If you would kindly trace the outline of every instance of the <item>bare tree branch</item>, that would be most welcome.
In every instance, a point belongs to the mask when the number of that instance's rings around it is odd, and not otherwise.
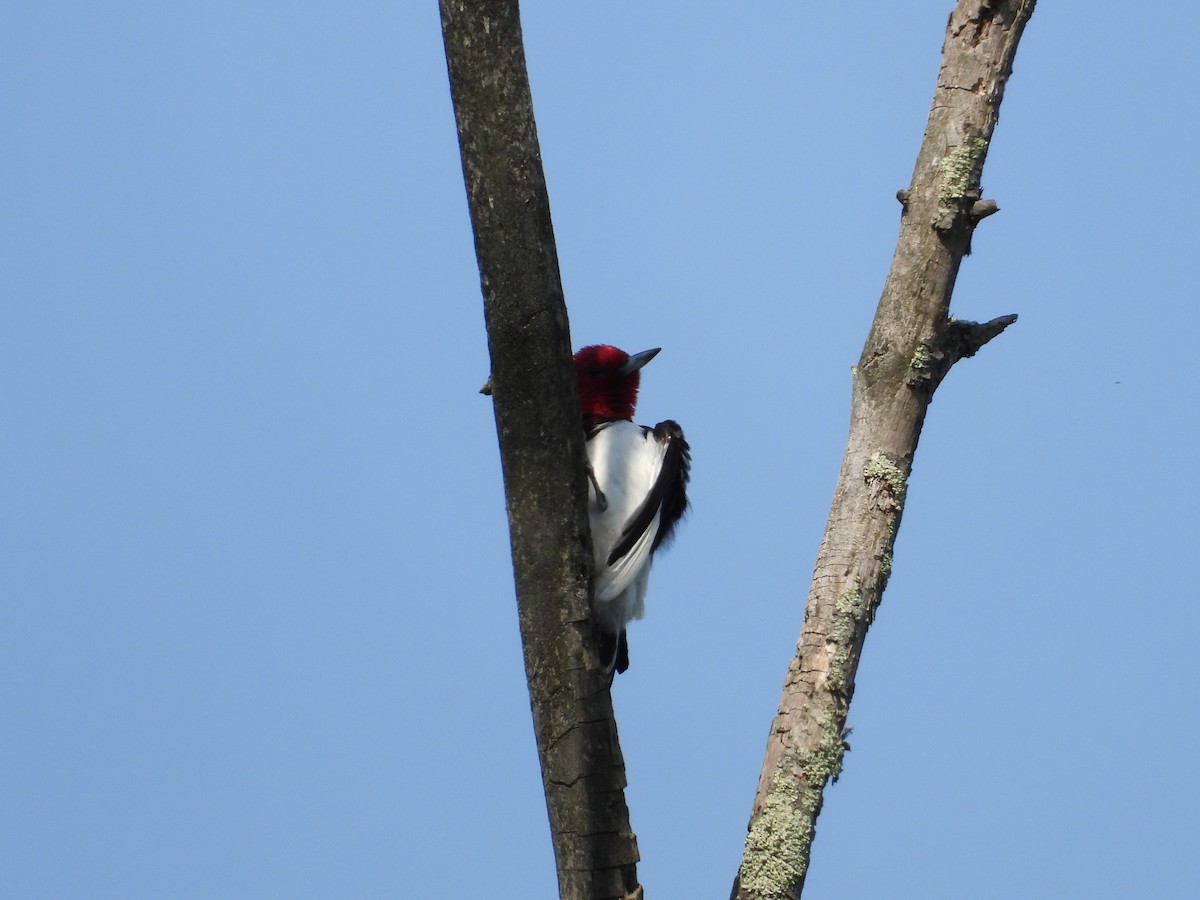
[[[490,379],[504,474],[519,615],[532,710],[558,870],[560,897],[582,900],[641,897],[635,869],[638,855],[624,796],[625,776],[606,676],[597,657],[589,595],[593,568],[587,512],[586,456],[568,324],[531,101],[516,0],[441,0],[443,33],[482,287],[492,367]]]
[[[1034,0],[961,0],[950,17],[933,102],[910,188],[897,194],[904,207],[896,252],[854,379],[850,433],[825,535],[818,554],[796,655],[789,668],[778,713],[771,729],[734,896],[740,900],[799,898],[808,868],[810,849],[826,783],[839,776],[845,746],[844,729],[863,643],[885,588],[917,443],[932,394],[955,361],[970,356],[1017,319],[1010,314],[979,325],[949,318],[949,303],[961,259],[969,252],[974,225],[999,207],[981,198],[980,176],[1020,36],[1033,11]]]

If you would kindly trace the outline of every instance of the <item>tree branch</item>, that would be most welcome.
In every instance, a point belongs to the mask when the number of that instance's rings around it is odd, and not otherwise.
[[[896,251],[854,379],[850,432],[824,538],[818,554],[796,656],[789,666],[778,713],[771,729],[734,896],[740,900],[797,898],[802,891],[824,787],[841,772],[846,719],[865,635],[879,605],[891,569],[893,545],[900,524],[913,457],[932,394],[956,360],[970,356],[1017,319],[1007,315],[982,324],[951,320],[948,306],[958,270],[977,222],[998,208],[993,201],[981,201],[980,176],[1021,33],[1033,11],[1034,0],[961,0],[950,16],[934,98],[910,188],[897,194],[904,208]]]
[[[490,380],[504,475],[519,616],[531,703],[562,898],[623,900],[641,895],[636,873],[637,849],[624,796],[625,774],[606,676],[598,659],[590,605],[592,562],[587,510],[586,454],[571,353],[571,344],[527,75],[517,0],[440,0],[443,34],[482,288],[491,359]]]
[[[921,342],[910,363],[906,381],[909,387],[927,392],[930,396],[954,364],[961,359],[973,356],[988,342],[1001,333],[1019,318],[1015,313],[995,318],[985,323],[978,323],[950,318],[931,340]]]

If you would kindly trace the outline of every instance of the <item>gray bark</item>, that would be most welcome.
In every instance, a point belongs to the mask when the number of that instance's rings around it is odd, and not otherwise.
[[[919,435],[934,391],[955,362],[974,353],[1016,319],[1014,314],[980,324],[957,321],[949,316],[949,303],[961,259],[968,253],[975,224],[998,208],[980,196],[980,177],[1019,40],[1035,0],[962,0],[950,16],[932,107],[910,188],[899,195],[904,208],[894,259],[854,377],[850,432],[825,534],[819,550],[797,650],[787,674],[778,712],[771,729],[734,896],[740,900],[800,897],[825,785],[839,775],[845,748],[844,729],[864,639],[886,585]]]
[[[491,384],[505,485],[519,617],[533,717],[562,898],[640,898],[636,872],[637,849],[624,796],[625,774],[606,677],[597,657],[590,603],[592,564],[587,509],[586,454],[571,355],[571,343],[532,108],[516,0],[441,0],[443,34],[482,288],[491,361]]]

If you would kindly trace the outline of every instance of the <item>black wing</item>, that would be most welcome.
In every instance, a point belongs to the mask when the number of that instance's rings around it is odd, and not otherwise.
[[[644,427],[645,432],[653,432],[655,440],[665,445],[665,453],[662,467],[646,499],[623,530],[621,538],[608,557],[607,565],[611,566],[630,551],[644,532],[650,527],[656,514],[661,511],[658,527],[651,546],[651,553],[673,539],[676,527],[688,509],[686,490],[690,475],[690,448],[683,435],[681,427],[674,420],[664,420],[652,429]]]

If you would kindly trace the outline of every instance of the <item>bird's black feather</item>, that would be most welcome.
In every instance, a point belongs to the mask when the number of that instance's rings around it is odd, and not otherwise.
[[[629,552],[652,523],[656,514],[661,511],[657,532],[653,537],[652,552],[673,538],[676,527],[688,508],[686,490],[690,475],[690,448],[679,425],[672,420],[665,420],[651,429],[643,425],[644,432],[653,433],[654,439],[666,446],[663,464],[656,480],[646,498],[624,528],[621,539],[613,549],[606,562],[610,566]]]

